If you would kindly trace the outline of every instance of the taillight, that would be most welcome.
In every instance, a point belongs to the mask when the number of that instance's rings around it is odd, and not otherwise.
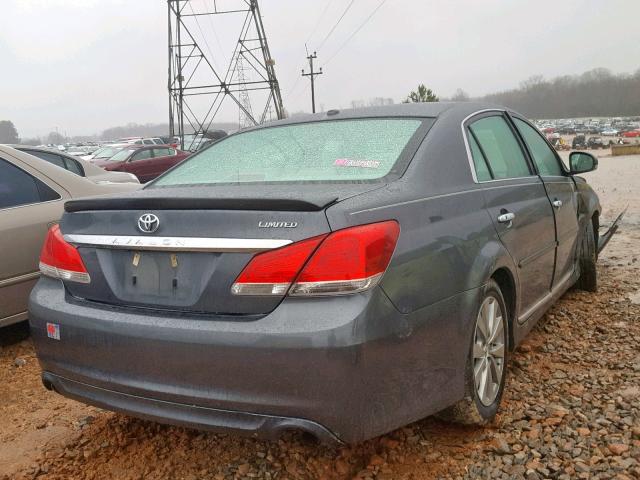
[[[232,287],[232,293],[239,295],[282,295],[286,293],[304,264],[326,235],[322,235],[291,244],[285,247],[265,252],[254,256],[238,277]]]
[[[83,283],[90,283],[90,277],[86,269],[78,251],[75,247],[65,241],[60,230],[59,225],[54,225],[49,230],[41,252],[39,267],[41,272],[45,275],[55,278]]]
[[[296,296],[335,295],[360,292],[369,289],[377,284],[388,266],[399,235],[399,224],[395,221],[386,221],[338,230],[328,235],[300,241],[280,249],[260,254],[253,258],[237,279],[232,288],[232,293],[247,295],[282,295],[286,293]]]

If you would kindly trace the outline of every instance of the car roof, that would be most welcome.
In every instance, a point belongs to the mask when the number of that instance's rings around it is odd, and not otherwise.
[[[504,110],[512,112],[512,110],[503,106],[482,102],[421,102],[419,103],[407,103],[385,106],[368,107],[352,109],[331,109],[321,113],[300,115],[294,117],[276,121],[243,130],[245,131],[273,126],[326,120],[386,117],[426,117],[437,118],[452,115],[465,117],[481,110]]]
[[[28,155],[29,154],[23,150],[32,150],[59,155],[75,161],[79,163],[84,171],[85,177],[92,177],[104,174],[105,170],[96,165],[77,156],[70,155],[62,151],[50,148],[42,147],[34,147],[27,145],[6,145]],[[47,162],[37,157],[39,160]]]

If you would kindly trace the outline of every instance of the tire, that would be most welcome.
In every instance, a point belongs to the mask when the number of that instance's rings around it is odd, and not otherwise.
[[[465,372],[465,394],[464,398],[452,406],[439,413],[438,417],[448,421],[468,425],[485,425],[494,419],[500,404],[505,385],[507,368],[508,354],[509,325],[508,314],[502,293],[498,285],[494,280],[490,280],[485,287],[483,297],[478,308],[471,338],[471,343],[467,357]],[[487,310],[492,305],[500,310],[495,310],[494,325],[494,342],[489,344],[484,340],[483,325],[491,327],[491,324],[484,323],[483,319],[488,319]],[[483,365],[487,366],[486,373],[492,377],[485,377],[485,389],[482,389]],[[491,350],[495,353],[502,352],[502,357],[491,355]],[[498,383],[492,380],[489,388],[487,378],[497,379]]]
[[[597,253],[595,242],[595,236],[593,222],[589,220],[583,231],[582,237],[579,248],[578,261],[580,275],[576,284],[577,289],[592,292],[597,292],[597,269],[596,267]]]

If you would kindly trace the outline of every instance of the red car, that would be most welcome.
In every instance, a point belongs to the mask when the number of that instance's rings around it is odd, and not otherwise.
[[[189,156],[189,153],[179,150],[167,145],[140,146],[132,145],[133,146],[124,148],[109,159],[95,162],[95,164],[109,171],[122,171],[132,173],[138,178],[141,183],[144,183],[154,179]]]
[[[640,137],[640,129],[636,129],[636,130],[627,131],[622,133],[622,137],[628,138],[639,137]]]

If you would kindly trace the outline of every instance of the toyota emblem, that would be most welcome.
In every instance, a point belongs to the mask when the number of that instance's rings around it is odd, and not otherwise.
[[[159,227],[159,218],[154,214],[149,213],[145,213],[139,217],[138,222],[138,229],[144,233],[152,233],[156,231]]]

